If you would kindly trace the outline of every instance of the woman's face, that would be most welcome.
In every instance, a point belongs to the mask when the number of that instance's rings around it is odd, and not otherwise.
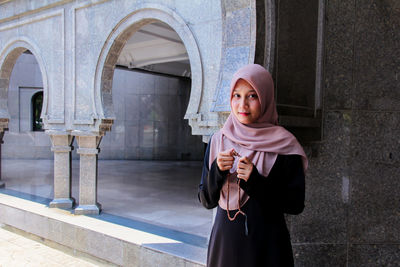
[[[250,124],[256,122],[260,116],[261,110],[261,105],[257,93],[249,83],[242,79],[239,79],[234,88],[232,95],[231,101],[231,105],[232,111],[234,115],[238,120],[240,122],[244,124]]]

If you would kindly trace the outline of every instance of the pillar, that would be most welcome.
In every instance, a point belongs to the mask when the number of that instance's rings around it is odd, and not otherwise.
[[[54,199],[51,201],[49,206],[52,208],[58,208],[71,209],[75,202],[71,195],[71,163],[72,159],[71,156],[73,136],[69,135],[64,132],[51,132],[50,136],[52,144],[51,150],[54,152]]]
[[[79,206],[75,210],[75,214],[99,214],[101,209],[101,205],[97,201],[97,178],[99,145],[102,137],[100,136],[76,136],[78,143],[79,147],[77,151],[80,156],[80,165],[79,188]]]

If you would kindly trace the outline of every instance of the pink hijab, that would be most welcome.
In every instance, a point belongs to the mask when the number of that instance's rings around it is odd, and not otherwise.
[[[272,78],[269,72],[262,66],[255,64],[251,64],[243,67],[236,72],[232,79],[230,89],[230,98],[232,98],[232,94],[236,84],[239,79],[243,79],[251,85],[257,93],[261,104],[261,114],[259,119],[254,123],[246,125],[240,123],[232,112],[229,116],[222,129],[215,133],[212,138],[210,148],[210,156],[209,161],[210,167],[220,151],[224,151],[233,148],[242,156],[248,157],[263,176],[267,177],[275,162],[278,154],[288,155],[295,154],[302,156],[304,172],[308,166],[308,161],[303,149],[294,136],[284,128],[278,125],[278,117],[274,100],[274,87]],[[226,210],[227,208],[227,183],[230,182],[231,192],[229,198],[229,210],[238,209],[238,193],[239,187],[236,182],[236,169],[239,157],[236,157],[232,168],[221,190],[220,195],[219,206]],[[240,190],[241,208],[250,197]]]

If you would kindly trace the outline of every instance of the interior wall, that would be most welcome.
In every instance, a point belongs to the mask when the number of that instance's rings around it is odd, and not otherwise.
[[[32,112],[31,101],[32,97],[36,92],[41,91],[43,86],[42,81],[42,75],[35,57],[31,54],[23,53],[17,60],[11,75],[8,96],[8,108],[10,117],[9,126],[9,130],[5,132],[2,147],[2,158],[45,159],[53,159],[53,154],[50,149],[51,143],[48,135],[43,132],[32,132]]]
[[[114,73],[113,88],[113,97],[116,119],[112,127],[112,131],[106,134],[100,144],[101,153],[99,155],[99,159],[120,159],[171,160],[202,160],[204,151],[201,136],[192,136],[190,127],[184,117],[190,95],[190,79],[177,77],[138,72],[117,68]],[[31,122],[31,97],[42,88],[42,79],[40,70],[34,56],[30,54],[22,54],[18,59],[11,75],[8,104],[10,116],[9,131],[5,132],[2,148],[2,158],[11,158],[52,159],[51,144],[49,136],[43,132],[33,132]],[[76,152],[77,144],[74,140],[73,158],[78,159],[79,157]]]
[[[113,84],[113,99],[116,119],[112,127],[112,131],[107,133],[103,139],[101,145],[100,159],[134,159],[157,160],[202,160],[204,151],[201,136],[193,136],[188,122],[184,118],[190,95],[190,79],[132,71],[128,69],[117,68],[114,73]]]

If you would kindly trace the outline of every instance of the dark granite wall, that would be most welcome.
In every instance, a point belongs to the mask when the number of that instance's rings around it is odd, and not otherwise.
[[[400,266],[400,62],[400,0],[326,0],[323,112],[323,138],[321,142],[315,143],[310,162],[310,168],[307,175],[307,191],[306,210],[300,215],[289,218],[295,257],[297,266]]]
[[[277,91],[276,97],[278,105],[290,105],[314,108],[314,96],[316,65],[317,28],[318,22],[318,0],[302,0],[298,1],[288,0],[278,0],[276,7],[276,30],[277,28],[275,57],[274,78]]]

